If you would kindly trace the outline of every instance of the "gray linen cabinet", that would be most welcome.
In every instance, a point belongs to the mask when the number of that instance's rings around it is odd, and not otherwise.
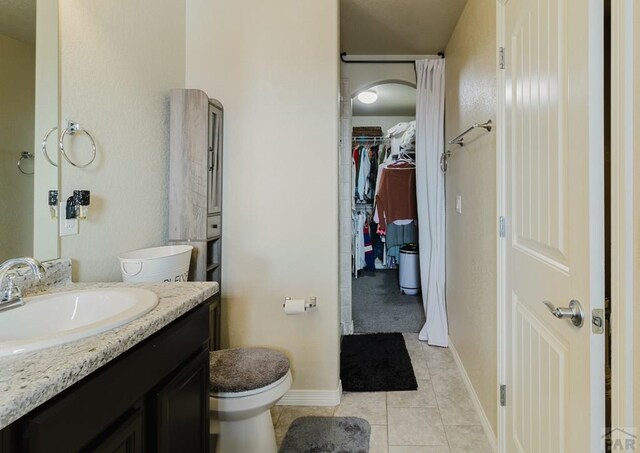
[[[188,244],[194,247],[191,262],[189,281],[215,281],[221,284],[222,234],[222,188],[223,134],[223,106],[219,101],[209,98],[205,92],[197,89],[172,89],[170,97],[170,162],[169,195],[169,242],[173,244]],[[220,349],[220,312],[222,287],[211,307],[211,350]]]

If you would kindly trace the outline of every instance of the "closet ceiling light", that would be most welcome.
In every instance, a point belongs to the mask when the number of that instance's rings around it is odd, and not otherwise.
[[[377,101],[378,97],[377,93],[373,91],[366,91],[359,93],[357,96],[359,101],[365,104],[371,104]]]

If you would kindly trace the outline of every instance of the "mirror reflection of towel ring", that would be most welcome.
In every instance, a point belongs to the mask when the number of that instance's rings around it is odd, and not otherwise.
[[[44,136],[42,142],[42,144],[41,148],[46,159],[49,163],[55,167],[59,166],[51,160],[47,152],[47,142],[49,137],[51,133],[58,129],[56,125],[50,129],[48,131]]]
[[[22,167],[22,164],[24,160],[29,159],[33,159],[34,157],[32,153],[25,151],[21,151],[21,156],[17,163],[17,167],[20,172],[26,175],[32,175],[34,174],[34,170],[30,172],[26,172]]]
[[[59,143],[59,147],[62,154],[65,160],[75,167],[80,168],[84,168],[91,164],[95,160],[96,154],[96,145],[94,140],[90,133],[86,129],[82,129],[79,124],[69,121],[67,127],[63,131],[60,137]],[[87,163],[83,164],[78,164],[71,160],[67,155],[64,148],[64,139],[66,134],[72,135],[80,131],[85,133],[91,142],[92,152],[92,157]]]

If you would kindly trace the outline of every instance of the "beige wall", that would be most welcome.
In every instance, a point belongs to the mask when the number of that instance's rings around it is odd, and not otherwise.
[[[338,306],[338,79],[338,0],[287,0],[261,1],[192,0],[187,5],[187,87],[201,89],[222,102],[225,108],[224,142],[223,257],[223,337],[229,346],[266,345],[283,351],[291,358],[295,389],[336,391],[338,383],[339,333]],[[285,316],[282,307],[284,297],[303,298],[316,295],[319,308],[302,316]]]
[[[496,199],[496,133],[477,132],[467,139],[463,148],[449,147],[454,150],[446,177],[447,231],[447,295],[450,335],[494,431],[497,425],[496,398],[497,384],[497,322],[496,281],[497,267],[496,256],[497,224]],[[474,123],[496,118],[496,11],[495,0],[469,0],[446,49],[446,105],[445,138],[450,139]],[[462,214],[455,213],[456,195],[462,195]]]
[[[60,3],[61,122],[68,119],[78,122],[92,134],[98,146],[98,158],[89,168],[79,169],[63,163],[61,199],[70,196],[74,189],[89,189],[91,193],[91,209],[88,219],[80,221],[80,234],[61,238],[61,254],[74,259],[74,279],[84,281],[111,281],[121,279],[116,255],[128,250],[165,244],[167,235],[168,188],[169,114],[168,96],[170,89],[184,86],[185,58],[185,0],[65,0]],[[73,153],[80,162],[86,161],[90,149],[86,140],[81,137],[74,141]]]
[[[415,117],[385,116],[387,117],[379,116],[352,116],[352,127],[365,126],[381,126],[383,133],[387,133],[385,132],[392,127],[401,122],[406,122],[415,121]]]
[[[22,151],[34,152],[35,60],[35,47],[15,40],[4,35],[0,35],[0,201],[0,232],[0,262],[12,257],[28,255],[33,255],[33,176],[24,175],[18,171],[16,164]],[[33,160],[24,163],[25,170],[33,168]]]

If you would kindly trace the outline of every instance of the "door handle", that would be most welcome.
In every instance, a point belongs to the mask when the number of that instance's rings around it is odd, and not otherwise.
[[[578,300],[570,300],[569,307],[560,307],[556,308],[550,301],[543,301],[553,316],[559,319],[569,318],[575,327],[582,327],[584,323],[584,312],[581,305]]]

